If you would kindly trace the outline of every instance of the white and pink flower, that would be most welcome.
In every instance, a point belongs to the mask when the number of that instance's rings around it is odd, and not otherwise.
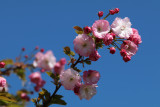
[[[66,90],[73,90],[76,85],[80,84],[81,80],[81,78],[78,72],[71,68],[69,69],[68,69],[62,73],[61,73],[60,77],[61,83],[64,87]]]
[[[86,34],[80,34],[74,39],[73,44],[74,42],[74,48],[75,52],[82,56],[88,57],[95,49],[95,44],[92,38]]]
[[[84,84],[80,86],[82,87],[79,88],[79,94],[78,95],[81,100],[84,99],[90,100],[97,92],[96,90],[96,86],[94,85],[88,85]]]
[[[128,39],[130,36],[131,35],[133,34],[133,31],[132,31],[130,19],[127,17],[123,18],[125,19],[117,18],[115,19],[111,26],[113,32],[121,38]]]
[[[105,37],[104,36],[110,31],[110,26],[108,21],[106,20],[99,20],[95,21],[95,22],[92,26],[92,31],[94,36],[101,39]]]
[[[133,42],[129,40],[125,40],[121,46],[121,49],[124,49],[126,51],[127,55],[131,57],[131,56],[135,55],[138,49],[136,44]]]
[[[50,70],[53,69],[53,68],[56,63],[56,59],[52,52],[53,51],[47,51],[44,55],[42,52],[38,52],[35,56],[36,58],[33,63],[34,67],[39,67],[46,70]]]
[[[132,41],[137,45],[141,43],[142,43],[141,37],[138,32],[138,30],[137,30],[133,28],[132,27],[133,34],[131,35],[130,36],[128,40]]]
[[[100,77],[100,73],[98,71],[92,70],[87,70],[89,71],[84,71],[83,74],[83,80],[85,84],[91,84],[89,85],[96,84],[97,84],[98,80],[99,82]]]

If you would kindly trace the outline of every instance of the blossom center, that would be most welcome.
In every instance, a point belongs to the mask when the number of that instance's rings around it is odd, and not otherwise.
[[[97,28],[98,32],[101,32],[101,28],[99,27]]]
[[[85,43],[81,46],[86,47],[87,45],[87,43]]]
[[[122,31],[125,30],[126,26],[123,25],[121,28]]]

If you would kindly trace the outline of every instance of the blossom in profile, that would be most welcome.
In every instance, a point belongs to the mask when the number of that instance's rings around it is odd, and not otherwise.
[[[74,48],[75,52],[82,56],[88,57],[95,49],[95,44],[92,38],[86,34],[80,34],[74,39],[73,44],[74,42]]]
[[[42,52],[38,52],[35,56],[35,59],[33,63],[34,67],[38,67],[46,70],[50,70],[53,69],[53,68],[56,63],[56,59],[52,52],[53,51],[47,51],[44,55]]]
[[[131,57],[131,56],[135,55],[138,49],[136,44],[133,42],[129,40],[125,40],[121,46],[121,49],[124,49],[126,51],[127,55]]]
[[[94,50],[96,51],[92,51],[94,52],[89,55],[89,59],[93,61],[97,61],[101,56],[99,54],[97,50]]]
[[[96,86],[94,85],[88,85],[84,84],[80,86],[82,87],[79,88],[79,95],[78,95],[81,100],[84,99],[90,100],[97,92],[96,90]]]
[[[56,74],[60,74],[64,71],[64,67],[66,63],[66,59],[64,58],[63,57],[60,61],[55,64],[54,69],[54,73]]]
[[[67,90],[73,90],[76,85],[80,84],[81,80],[81,78],[78,72],[71,68],[70,68],[66,70],[62,73],[61,72],[60,78],[62,86],[65,86],[63,87]]]
[[[113,38],[112,34],[108,33],[104,36],[103,41],[106,46],[111,44],[113,40]]]
[[[131,35],[133,34],[133,31],[132,31],[130,19],[127,17],[126,17],[123,19],[117,17],[114,21],[111,26],[111,28],[114,33],[121,38],[126,39],[128,39],[130,36]]]
[[[99,82],[100,77],[100,73],[98,71],[92,70],[87,70],[89,71],[84,71],[83,74],[83,80],[85,84],[91,84],[89,85],[96,84],[97,84],[98,80]]]
[[[35,72],[29,75],[29,77],[31,82],[36,84],[35,89],[35,91],[39,91],[39,89],[43,87],[46,82],[43,80],[42,80],[40,72]]]
[[[0,77],[0,87],[3,87],[3,89],[6,85],[6,79],[2,77]]]
[[[110,31],[110,26],[108,21],[106,20],[99,20],[95,21],[95,22],[92,26],[92,31],[94,36],[101,39],[105,37],[104,36]]]
[[[24,100],[29,101],[30,100],[29,96],[25,93],[21,93],[20,97]]]
[[[139,34],[137,29],[132,28],[133,34],[131,35],[130,36],[128,40],[132,41],[137,45],[141,44],[142,43],[141,36]]]

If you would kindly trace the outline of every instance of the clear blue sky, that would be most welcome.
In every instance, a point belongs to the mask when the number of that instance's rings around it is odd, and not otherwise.
[[[74,31],[73,26],[77,25],[81,26],[92,25],[94,21],[98,19],[97,12],[101,10],[107,14],[109,9],[112,9],[117,7],[120,8],[120,13],[117,15],[109,17],[108,20],[111,24],[115,17],[129,17],[132,23],[132,27],[138,29],[143,41],[139,48],[139,50],[129,63],[124,63],[118,52],[114,55],[109,54],[107,49],[100,50],[101,59],[98,61],[93,63],[92,66],[86,66],[86,70],[91,69],[99,71],[101,75],[101,78],[98,84],[99,86],[97,89],[97,95],[93,97],[90,101],[82,100],[82,101],[71,91],[67,91],[62,88],[58,93],[64,94],[64,100],[69,104],[65,107],[111,107],[160,107],[160,70],[159,66],[160,54],[159,42],[160,38],[159,33],[160,15],[159,13],[160,7],[159,8],[160,1],[158,0],[89,0],[21,0],[0,0],[0,42],[1,46],[0,59],[9,58],[15,58],[19,53],[21,47],[26,47],[27,50],[30,51],[37,45],[38,45],[46,50],[51,49],[54,53],[58,60],[62,57],[66,57],[61,49],[65,46],[70,46],[73,50],[73,40],[76,36],[76,33]],[[10,92],[14,93],[17,88],[20,89],[20,83],[15,75],[12,76],[6,80],[11,84]],[[54,90],[54,86],[50,83],[51,79],[49,79],[44,73],[43,78],[49,82],[45,86],[45,88],[51,91]],[[33,102],[29,106],[33,106]],[[63,107],[59,106],[55,105],[55,107]]]

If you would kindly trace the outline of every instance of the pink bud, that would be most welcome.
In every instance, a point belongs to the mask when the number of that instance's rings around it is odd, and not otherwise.
[[[84,26],[84,33],[88,34],[92,32],[92,31],[91,27],[86,26],[85,28]]]
[[[115,13],[119,13],[119,8],[116,8],[114,9]]]
[[[24,99],[28,96],[27,95],[26,93],[21,93],[21,96],[19,96],[23,99]]]
[[[98,14],[99,17],[102,17],[103,15],[103,11],[99,11]]]
[[[60,63],[61,65],[65,65],[67,61],[66,60],[65,58],[61,58]]]
[[[28,55],[23,56],[27,59],[28,57]]]
[[[113,15],[115,14],[115,11],[113,10],[109,10],[110,14]]]
[[[37,46],[36,45],[35,50],[38,50],[39,48],[39,46]]]
[[[44,69],[39,70],[43,73],[44,71],[45,73],[45,69]]]
[[[2,77],[0,77],[0,87],[5,87],[6,85],[6,79]]]
[[[37,93],[40,89],[40,87],[36,86],[34,88]]]
[[[126,50],[125,49],[121,49],[120,53],[122,57],[126,56],[127,54]]]
[[[4,68],[5,67],[5,63],[4,62],[0,62],[0,68]]]
[[[110,53],[113,54],[116,52],[116,49],[113,47],[110,48]]]
[[[22,51],[25,51],[25,48],[22,48]]]
[[[123,57],[123,59],[126,63],[127,62],[131,60],[131,57],[127,55]]]
[[[44,51],[43,47],[40,51],[41,52],[43,53]]]

